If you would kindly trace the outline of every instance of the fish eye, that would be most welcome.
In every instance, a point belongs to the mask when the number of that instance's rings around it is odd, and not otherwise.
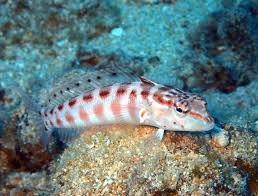
[[[179,107],[177,107],[176,110],[177,112],[182,113],[184,111]]]
[[[184,117],[185,116],[187,111],[184,111],[182,107],[178,107],[178,105],[175,109],[177,115],[181,117]]]

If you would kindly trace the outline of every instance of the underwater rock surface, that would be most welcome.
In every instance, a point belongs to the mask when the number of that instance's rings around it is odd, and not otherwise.
[[[250,183],[248,177],[255,175],[256,153],[256,145],[257,141],[251,133],[232,130],[226,130],[231,133],[230,145],[222,148],[209,139],[204,136],[183,135],[179,133],[168,133],[162,144],[151,139],[156,129],[148,127],[119,127],[113,126],[106,128],[95,128],[88,132],[102,130],[101,132],[93,133],[92,135],[86,134],[75,141],[66,149],[61,157],[51,166],[51,177],[50,184],[57,194],[87,194],[91,193],[96,195],[111,194],[138,195],[149,194],[153,195],[158,194],[167,193],[179,195],[194,194],[206,194],[213,195],[223,193],[237,195],[244,195],[248,194],[247,189]],[[237,163],[242,162],[250,167],[249,175],[244,174],[244,169]]]
[[[97,195],[110,194],[133,195],[137,194],[160,195],[220,194],[245,195],[258,195],[257,171],[258,115],[258,3],[254,0],[240,0],[236,1],[226,0],[206,0],[201,3],[195,0],[139,0],[127,1],[113,0],[39,1],[22,1],[2,0],[0,4],[0,177],[0,194],[29,194],[42,195],[61,194],[65,195],[86,194],[92,191]],[[206,133],[167,132],[163,141],[158,143],[151,140],[156,128],[124,126],[95,127],[65,147],[53,136],[48,152],[40,142],[38,132],[29,112],[24,107],[19,97],[10,91],[11,85],[18,85],[41,104],[45,98],[46,92],[50,92],[60,84],[69,83],[68,79],[76,77],[76,70],[81,74],[101,68],[108,68],[112,66],[132,68],[135,75],[142,75],[157,82],[199,94],[205,97],[208,103],[208,107],[217,124],[223,131],[218,133],[214,131]],[[116,82],[110,77],[109,83]]]
[[[257,12],[258,8],[258,1],[242,1],[233,5],[211,13],[208,17],[203,20],[199,25],[189,36],[192,47],[197,54],[198,55],[202,54],[208,58],[208,60],[202,60],[194,63],[198,66],[195,75],[200,74],[209,74],[209,78],[208,76],[202,78],[202,81],[199,81],[198,85],[204,85],[204,88],[211,88],[212,86],[224,92],[230,92],[235,90],[239,86],[243,86],[249,84],[253,79],[257,78],[258,70],[257,64],[258,54],[257,48],[258,42],[258,16]]]

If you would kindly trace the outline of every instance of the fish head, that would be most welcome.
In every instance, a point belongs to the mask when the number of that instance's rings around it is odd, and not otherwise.
[[[177,95],[174,90],[173,93],[169,92],[161,93],[160,98],[163,102],[165,106],[159,108],[158,111],[154,112],[154,118],[156,118],[156,126],[167,130],[182,131],[207,131],[213,129],[214,125],[214,121],[207,109],[207,104],[205,100],[201,97],[197,95],[190,94],[177,89]]]
[[[176,120],[181,128],[182,128],[182,131],[207,131],[213,129],[214,125],[214,121],[207,109],[207,103],[202,97],[195,95],[191,95],[189,94],[186,99],[181,99],[175,102],[174,108],[172,109]]]

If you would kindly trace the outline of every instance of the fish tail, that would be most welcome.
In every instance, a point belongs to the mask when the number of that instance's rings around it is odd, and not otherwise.
[[[35,126],[36,126],[36,130],[41,142],[46,149],[47,147],[50,139],[51,133],[52,135],[52,130],[50,130],[45,126],[43,114],[43,110],[41,106],[32,99],[34,98],[31,97],[19,87],[17,85],[15,86],[11,86],[11,89],[18,94],[21,98],[24,105],[29,113],[30,113],[29,118],[33,121]]]

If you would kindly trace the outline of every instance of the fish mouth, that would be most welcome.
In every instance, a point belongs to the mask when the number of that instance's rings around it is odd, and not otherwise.
[[[215,125],[214,121],[212,122],[211,122],[209,126],[209,130],[213,129]]]
[[[206,117],[203,119],[208,123],[214,123],[214,119],[210,116]]]
[[[209,117],[206,118],[207,128],[207,130],[209,130],[213,129],[215,125],[214,120],[213,118],[209,116]]]
[[[189,126],[185,125],[185,131],[204,132],[209,131],[213,129],[215,125],[213,118],[209,117],[208,116],[206,120],[204,119],[201,120],[197,118],[195,119],[191,119],[191,121],[185,124],[189,124],[187,125]]]
[[[202,121],[202,122],[199,126],[199,131],[208,131],[213,129],[215,125],[214,121],[212,117],[208,116],[209,117],[205,117]]]
[[[198,119],[202,120],[208,123],[212,123],[214,121],[212,117],[208,114],[207,115],[203,115],[199,113],[192,111],[189,112],[190,116],[191,116]]]

